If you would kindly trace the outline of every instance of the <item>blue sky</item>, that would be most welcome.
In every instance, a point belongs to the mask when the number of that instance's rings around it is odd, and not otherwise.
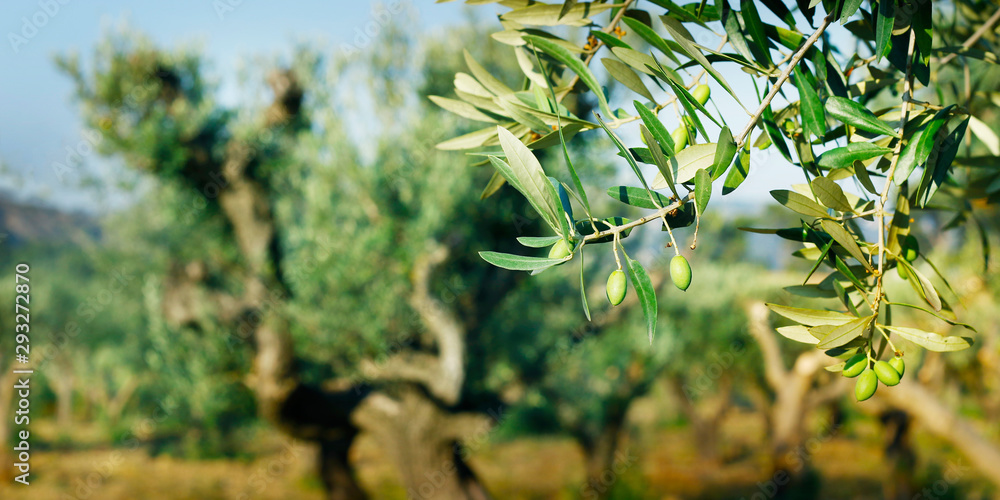
[[[106,31],[122,23],[145,34],[162,47],[195,43],[202,47],[214,76],[220,79],[220,99],[224,102],[236,100],[236,72],[242,60],[261,55],[288,54],[295,43],[305,41],[337,51],[355,42],[363,31],[385,22],[413,23],[426,33],[463,21],[463,2],[437,4],[430,0],[387,0],[383,2],[306,0],[294,2],[251,0],[180,0],[168,2],[109,0],[84,2],[80,0],[34,0],[0,2],[0,32],[5,36],[0,51],[0,163],[6,172],[0,173],[0,189],[67,208],[101,211],[106,200],[78,187],[78,176],[57,177],[54,164],[66,162],[67,148],[86,147],[85,130],[81,127],[69,79],[57,72],[52,57],[75,50],[86,58]],[[801,175],[770,150],[753,152],[751,174],[742,188],[726,198],[737,206],[769,200],[767,190],[801,181]],[[748,77],[730,64],[720,68],[745,104],[757,102]],[[720,111],[733,128],[740,129],[748,117],[734,102]],[[107,161],[91,154],[84,161],[97,171],[114,172]],[[495,6],[478,6],[474,12],[481,17],[507,10]],[[629,144],[638,143],[638,134],[624,129],[619,132]],[[761,11],[767,22],[777,22],[769,12]],[[709,82],[717,95],[725,92],[714,82]],[[630,103],[613,103],[614,107],[632,108]],[[717,38],[704,40],[714,46]]]
[[[380,22],[395,0],[382,2],[309,0],[293,2],[250,0],[178,0],[167,2],[112,0],[95,1],[67,0],[0,1],[0,33],[4,34],[0,54],[0,158],[8,171],[0,177],[0,188],[67,207],[84,208],[91,197],[77,189],[69,175],[61,182],[52,166],[54,162],[64,162],[68,147],[76,147],[84,138],[69,79],[56,71],[53,56],[73,50],[87,56],[107,29],[123,23],[149,36],[162,47],[194,42],[202,46],[222,84],[223,101],[235,84],[234,74],[240,59],[258,55],[288,53],[296,41],[315,41],[332,48],[353,43],[368,24]],[[426,30],[462,21],[462,3],[436,4],[428,0],[396,0],[403,8],[392,16],[406,16],[402,21],[416,23]],[[101,161],[88,156],[91,163]]]

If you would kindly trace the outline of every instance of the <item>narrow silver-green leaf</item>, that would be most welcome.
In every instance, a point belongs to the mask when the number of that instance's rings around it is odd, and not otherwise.
[[[813,217],[828,218],[829,214],[823,207],[807,197],[793,191],[785,190],[772,190],[770,193],[774,199],[784,206],[801,214]]]
[[[656,33],[653,29],[637,19],[626,16],[621,19],[629,28],[649,44],[657,49],[676,64],[679,64],[679,61],[665,40]]]
[[[732,136],[732,134],[728,126],[724,126],[721,131],[717,143],[717,147],[711,171],[713,181],[719,178],[727,169],[732,162],[737,150],[737,146]]]
[[[972,338],[952,336],[945,336],[932,332],[928,332],[914,328],[902,327],[884,326],[882,327],[913,343],[932,351],[939,352],[949,352],[962,350],[970,347],[973,342]]]
[[[663,16],[661,19],[665,27],[672,37],[685,51],[694,60],[700,65],[717,81],[718,81],[737,102],[741,107],[743,106],[739,99],[726,80],[711,64],[705,57],[695,43],[692,34],[677,20],[668,16]]]
[[[695,199],[699,214],[704,214],[712,193],[712,180],[710,175],[704,168],[697,170],[695,177]]]
[[[670,205],[672,202],[668,197],[655,192],[652,193],[656,199],[655,203],[646,190],[638,187],[620,186],[614,186],[608,188],[607,192],[608,196],[623,203],[628,205],[646,209],[657,209],[656,203],[661,207]]]
[[[879,146],[873,143],[867,142],[855,142],[843,147],[834,148],[821,154],[817,161],[820,167],[827,168],[841,168],[852,166],[855,161],[864,161],[891,153],[893,149]]]
[[[559,220],[562,212],[561,206],[556,192],[537,159],[525,145],[505,128],[497,126],[497,130],[499,142],[506,156],[506,163],[510,168],[511,176],[505,175],[508,182],[521,191],[543,219],[550,225],[554,232],[561,234],[561,224]],[[491,156],[491,162],[496,166],[503,161]],[[498,168],[503,175],[505,170]]]
[[[642,81],[638,74],[634,70],[624,63],[616,59],[608,58],[603,58],[601,61],[609,75],[629,89],[646,98],[651,101],[655,100],[648,88]]]
[[[650,130],[643,124],[639,128],[644,141],[648,144],[650,153],[657,168],[661,176],[665,179],[667,186],[678,200],[680,197],[675,185],[669,161]]]
[[[542,248],[551,246],[563,238],[557,235],[552,236],[534,237],[523,236],[517,238],[517,241],[524,246],[532,248]]]
[[[855,319],[855,317],[845,313],[834,311],[807,309],[780,305],[767,302],[766,306],[774,312],[791,320],[806,326],[833,325],[843,325]]]
[[[446,98],[438,96],[428,96],[429,99],[443,109],[459,116],[473,120],[491,123],[497,123],[497,120],[481,111],[474,106],[464,101]]]
[[[861,318],[857,318],[839,326],[823,325],[811,328],[810,333],[823,335],[822,340],[817,344],[817,348],[828,349],[843,346],[861,335],[874,319],[874,315]]]
[[[911,279],[911,285],[918,294],[936,311],[941,311],[942,307],[942,303],[939,295],[930,280],[904,259],[897,256],[897,265],[903,265]]]
[[[515,9],[501,16],[503,20],[516,22],[522,24],[540,26],[572,25],[577,26],[589,24],[589,18],[616,6],[612,4],[601,4],[586,2],[572,6],[563,13],[563,5],[558,5],[539,3]]]
[[[669,158],[669,162],[675,183],[684,183],[693,179],[698,169],[705,169],[710,168],[714,160],[717,143],[707,143],[687,147],[675,155]],[[666,179],[658,173],[652,185],[653,189],[662,189],[667,187]]]
[[[773,67],[773,62],[770,53],[767,36],[762,22],[757,11],[753,0],[741,0],[741,12],[743,20],[745,24],[747,33],[758,50],[758,56],[762,57],[767,67]]]
[[[750,163],[750,153],[745,149],[740,149],[737,157],[724,182],[722,192],[723,195],[729,194],[739,187],[745,179],[749,173]]]
[[[822,139],[825,134],[825,113],[818,94],[815,88],[809,83],[800,67],[805,63],[801,63],[794,68],[795,81],[800,97],[800,111],[806,130],[812,132],[817,138]]]
[[[664,125],[652,111],[638,101],[633,101],[634,107],[644,123],[656,140],[665,149],[664,153],[668,156],[672,155],[674,150],[674,143],[670,133]]]
[[[602,88],[590,70],[575,54],[545,38],[533,35],[525,35],[524,39],[533,46],[551,56],[569,68],[578,75],[580,79],[596,96],[602,112],[609,116],[614,116],[609,107]]]
[[[548,268],[571,259],[571,256],[561,259],[548,258],[525,256],[488,251],[478,252],[482,259],[493,265],[504,269],[520,271],[536,271]]]
[[[861,250],[855,239],[840,223],[827,219],[823,219],[820,223],[823,229],[854,258],[860,262],[870,272],[874,271]]]
[[[894,136],[898,137],[898,132],[884,122],[879,119],[869,110],[864,106],[850,99],[838,96],[831,96],[827,98],[825,105],[826,112],[832,117],[846,124],[867,132]]]
[[[813,190],[820,202],[825,206],[841,212],[852,212],[852,206],[845,195],[841,187],[835,182],[825,177],[818,177],[811,182]]]
[[[876,59],[876,63],[880,62],[881,58],[887,54],[894,24],[895,12],[895,0],[879,0],[877,14],[875,21],[876,49],[875,51]]]
[[[637,294],[646,322],[648,335],[650,344],[651,344],[656,327],[658,310],[655,290],[647,273],[641,264],[637,261],[632,259],[626,255],[625,260],[630,279]]]
[[[812,345],[816,344],[820,341],[810,333],[809,328],[802,325],[793,325],[776,328],[777,332],[786,338],[798,342]]]

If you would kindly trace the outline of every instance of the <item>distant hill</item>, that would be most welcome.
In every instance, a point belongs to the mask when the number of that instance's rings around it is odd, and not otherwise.
[[[100,229],[95,218],[84,214],[66,212],[39,204],[14,200],[7,194],[0,192],[0,244],[7,246],[19,246],[27,243],[44,242],[48,243],[93,241],[100,237]]]

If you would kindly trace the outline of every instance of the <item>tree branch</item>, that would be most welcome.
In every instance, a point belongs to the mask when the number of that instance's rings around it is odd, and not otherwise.
[[[969,37],[961,46],[965,50],[970,48],[1000,20],[1000,9],[998,9],[992,16]],[[957,55],[956,53],[952,53],[939,61],[939,65],[945,65],[951,62]]]
[[[792,57],[788,65],[775,82],[773,86],[741,133],[737,137],[737,149],[743,147],[749,135],[770,103],[781,87],[787,80],[795,67],[806,53],[810,47],[812,47],[822,34],[832,22],[834,18],[832,13],[825,17],[822,23],[810,37],[805,42]]]
[[[433,394],[447,404],[456,404],[459,398],[464,380],[464,368],[465,330],[453,313],[430,293],[431,271],[447,259],[449,249],[435,242],[430,251],[419,257],[416,261],[411,276],[414,289],[409,299],[410,306],[417,312],[423,323],[436,340],[438,349],[436,375],[427,387]]]

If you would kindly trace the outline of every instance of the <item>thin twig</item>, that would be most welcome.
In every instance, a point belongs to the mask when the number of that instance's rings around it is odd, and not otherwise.
[[[904,132],[911,106],[910,100],[912,96],[913,82],[912,63],[916,39],[915,32],[911,29],[910,33],[903,95],[902,112],[900,123],[900,138],[897,142],[889,170],[886,175],[886,181],[882,191],[877,201],[878,206],[876,214],[878,225],[878,273],[876,277],[876,292],[872,309],[873,313],[878,314],[878,309],[882,296],[886,245],[885,240],[885,204],[888,198],[888,194],[893,182],[894,173],[897,167],[902,145]]]
[[[737,144],[737,149],[743,147],[748,137],[763,113],[768,107],[771,101],[781,87],[789,77],[793,70],[808,50],[809,48],[813,46],[825,30],[833,21],[833,13],[824,18],[823,23],[817,29],[796,52],[785,69],[778,78],[771,90],[761,103],[759,107],[738,137]]]
[[[619,226],[615,226],[609,229],[597,233],[593,233],[584,237],[584,243],[611,235],[615,235],[637,226],[643,225],[649,222],[663,217],[672,211],[679,208],[692,199],[690,192],[680,200],[663,207],[655,212],[641,218]]]
[[[635,0],[626,0],[611,22],[602,30],[604,33],[611,34],[626,12],[628,8]],[[560,102],[576,85],[580,79],[580,75],[574,75],[569,84],[559,97]],[[588,66],[600,48],[604,45],[603,42],[599,42],[590,52],[584,60],[584,66]]]
[[[981,26],[961,45],[963,49],[969,49],[986,33],[991,29],[994,24],[1000,21],[1000,9],[999,9]],[[952,61],[957,55],[956,53],[951,53],[939,61],[939,65],[945,65]]]

